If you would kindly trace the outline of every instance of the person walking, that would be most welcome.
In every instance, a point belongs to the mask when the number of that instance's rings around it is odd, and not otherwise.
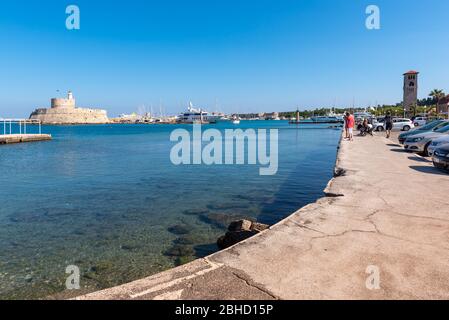
[[[349,135],[348,139],[351,141],[353,141],[353,132],[355,124],[355,119],[353,115],[348,112],[346,114],[347,119],[348,137]]]
[[[390,138],[391,132],[393,128],[393,121],[390,110],[388,111],[384,121],[385,121],[386,137],[389,138]]]

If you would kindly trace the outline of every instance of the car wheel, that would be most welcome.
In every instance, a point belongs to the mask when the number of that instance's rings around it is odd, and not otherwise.
[[[384,130],[384,128],[382,127],[378,127],[376,131],[379,132],[383,132]]]
[[[403,127],[403,131],[408,131],[412,128],[411,127],[407,125]]]

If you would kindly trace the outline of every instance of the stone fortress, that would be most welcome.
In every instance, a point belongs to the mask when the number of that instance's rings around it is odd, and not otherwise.
[[[55,98],[51,99],[51,108],[38,108],[30,115],[30,119],[35,120],[39,120],[44,124],[100,124],[109,123],[109,121],[106,110],[97,109],[79,108],[76,107],[76,102],[71,91],[69,91],[67,98]]]

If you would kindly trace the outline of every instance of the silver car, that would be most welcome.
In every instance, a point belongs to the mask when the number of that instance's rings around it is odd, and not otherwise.
[[[393,123],[393,131],[410,131],[410,130],[415,128],[415,126],[413,122],[409,119],[403,118],[394,118],[392,119]],[[386,124],[383,120],[382,122],[376,122],[373,124],[374,128],[374,131],[385,131],[386,129]]]
[[[397,130],[404,131],[408,131],[414,128],[415,128],[415,126],[413,122],[409,119],[403,118],[397,118],[393,119],[393,131]]]
[[[413,135],[407,138],[404,143],[404,147],[406,150],[415,152],[423,154],[424,156],[428,156],[428,148],[433,140],[447,135],[449,132],[449,121],[447,125],[436,131]]]
[[[449,144],[449,134],[433,140],[432,141],[428,148],[428,155],[432,157],[434,153],[435,149],[446,144]]]

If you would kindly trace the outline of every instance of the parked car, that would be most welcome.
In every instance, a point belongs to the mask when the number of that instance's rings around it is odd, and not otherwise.
[[[434,151],[439,147],[440,147],[446,144],[449,144],[449,134],[433,140],[432,141],[428,148],[428,152],[429,156],[433,156]]]
[[[433,131],[435,131],[449,124],[449,121],[441,120],[437,120],[429,123],[424,126],[421,126],[414,129],[407,131],[409,132],[404,132],[400,134],[398,139],[400,144],[404,144],[406,138],[412,135]]]
[[[433,140],[449,134],[449,123],[443,127],[438,130],[425,133],[417,134],[411,136],[407,138],[404,144],[404,148],[409,151],[420,153],[425,156],[428,156],[428,148]]]
[[[447,144],[443,146],[436,149],[432,158],[434,166],[441,169],[449,170],[449,145]]]
[[[383,120],[382,118],[380,122],[379,119],[373,123],[374,129],[374,131],[379,132],[381,132],[385,130],[384,118]]]
[[[423,126],[426,125],[427,121],[428,121],[427,117],[417,117],[413,120],[415,127]]]
[[[414,128],[415,128],[415,126],[413,122],[409,119],[403,118],[394,118],[393,121],[393,130],[396,131],[398,130],[403,131],[408,131]],[[386,125],[383,121],[382,123],[377,123],[375,127],[376,132],[377,131],[382,131],[386,130]]]
[[[402,118],[397,118],[393,119],[393,130],[409,131],[410,130],[414,128],[415,126],[411,120],[410,119]]]

